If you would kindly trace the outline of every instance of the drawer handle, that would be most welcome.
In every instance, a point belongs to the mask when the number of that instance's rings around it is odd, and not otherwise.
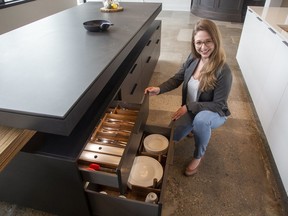
[[[147,46],[149,46],[151,42],[151,41],[150,39],[146,45]]]
[[[276,32],[271,28],[267,28],[274,34],[276,34]]]
[[[137,66],[137,64],[134,64],[133,68],[130,70],[130,74],[132,74]]]
[[[159,44],[160,40],[159,38],[156,42],[156,44]]]
[[[131,95],[133,95],[135,90],[136,90],[137,84],[138,83],[135,83],[130,94]]]
[[[151,56],[149,56],[146,62],[146,63],[150,63],[149,62],[151,58]]]
[[[288,46],[288,42],[285,41],[281,41],[287,46]]]
[[[157,26],[156,30],[157,30],[161,27],[159,26],[161,25]]]
[[[257,17],[258,20],[262,22],[263,20],[261,18]]]

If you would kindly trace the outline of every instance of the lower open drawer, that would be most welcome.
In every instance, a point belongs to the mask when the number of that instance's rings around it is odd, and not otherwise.
[[[150,187],[132,186],[126,188],[125,193],[118,188],[110,187],[104,182],[103,184],[87,182],[85,186],[85,191],[88,198],[90,207],[93,215],[102,216],[118,215],[125,216],[137,215],[138,216],[157,216],[161,215],[163,199],[167,180],[168,166],[173,163],[173,158],[174,144],[172,140],[172,129],[163,127],[153,126],[146,125],[142,134],[142,141],[140,141],[136,156],[146,156],[151,157],[159,161],[159,162],[163,167],[163,178],[157,183]],[[162,155],[149,154],[143,147],[143,138],[150,134],[161,134],[169,139],[169,144],[168,151]],[[152,202],[147,196],[151,193],[156,194],[157,198],[156,202]]]

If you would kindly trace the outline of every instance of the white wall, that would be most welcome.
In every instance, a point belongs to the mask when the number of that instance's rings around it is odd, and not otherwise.
[[[26,3],[6,8],[0,10],[0,34],[7,32],[40,19],[48,16],[77,5],[77,0],[37,0]]]
[[[288,0],[266,0],[265,3],[265,7],[287,7],[288,5]]]
[[[190,11],[191,4],[191,0],[157,0],[143,0],[143,2],[161,2],[162,4],[162,10],[166,10],[183,11]]]
[[[118,0],[120,3],[121,5],[121,2],[151,2],[162,3],[162,10],[166,10],[183,11],[190,11],[191,4],[191,0]],[[89,1],[93,1],[102,2],[102,0],[86,0]],[[84,0],[79,0],[80,2]]]

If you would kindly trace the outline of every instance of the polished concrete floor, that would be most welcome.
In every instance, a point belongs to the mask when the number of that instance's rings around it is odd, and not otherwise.
[[[167,186],[164,192],[164,203],[162,216],[232,216],[237,215],[250,216],[281,216],[287,215],[286,197],[283,197],[283,189],[276,172],[264,137],[244,82],[236,58],[236,54],[243,24],[216,21],[221,31],[227,56],[227,61],[233,72],[234,78],[229,103],[232,114],[228,119],[225,125],[213,131],[211,140],[206,153],[205,159],[201,165],[199,173],[193,177],[186,177],[181,173],[191,158],[194,146],[193,138],[187,137],[175,145],[174,164],[169,168]],[[157,85],[164,81],[174,74],[185,60],[190,52],[191,34],[193,26],[199,18],[188,12],[162,11],[158,18],[162,20],[162,37],[160,57],[151,81],[151,85]],[[150,98],[150,108],[148,124],[168,126],[171,114],[179,107],[181,98],[181,88],[171,92]],[[7,203],[0,202],[0,216],[49,216],[50,214]]]

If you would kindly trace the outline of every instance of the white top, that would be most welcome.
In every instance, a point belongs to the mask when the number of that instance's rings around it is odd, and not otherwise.
[[[188,83],[188,87],[187,90],[188,88],[187,97],[187,105],[189,102],[193,102],[197,101],[197,95],[199,84],[199,80],[195,79],[194,78],[192,75]]]

